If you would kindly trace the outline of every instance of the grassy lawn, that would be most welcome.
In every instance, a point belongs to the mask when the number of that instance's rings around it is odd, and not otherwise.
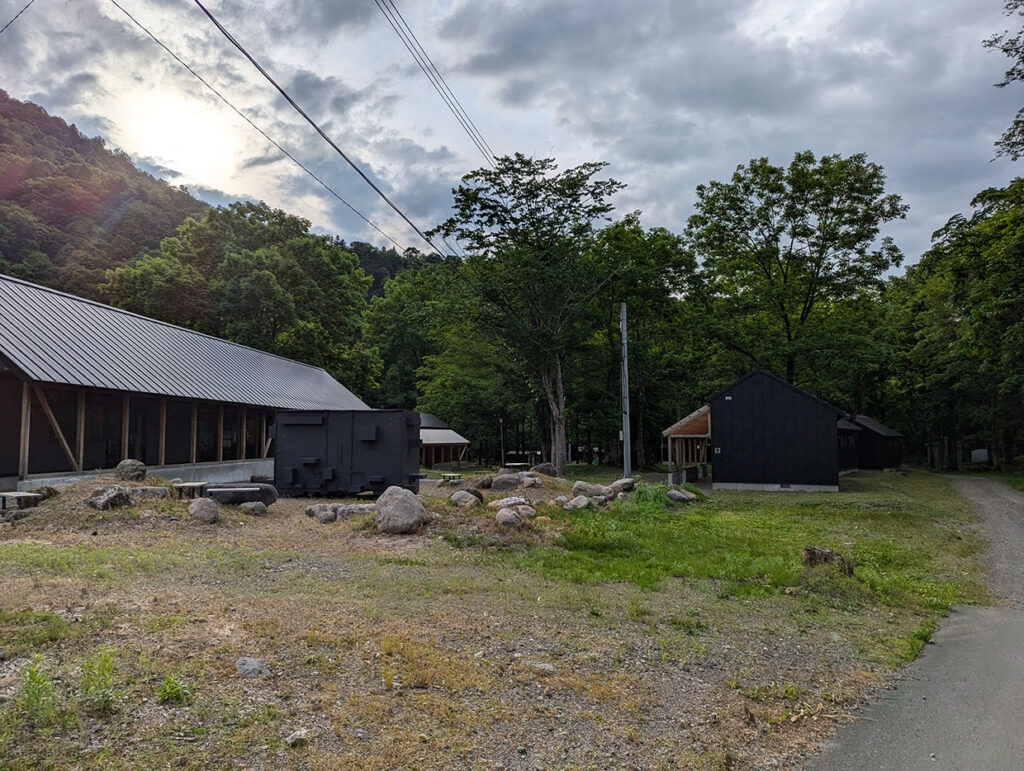
[[[274,767],[347,768],[454,767],[578,768],[641,767],[742,768],[796,762],[860,699],[917,654],[940,616],[956,603],[989,601],[977,557],[983,545],[965,505],[938,474],[862,473],[844,478],[839,495],[719,492],[688,506],[669,506],[660,487],[650,486],[606,510],[566,513],[554,505],[539,506],[540,518],[514,534],[500,531],[487,511],[454,509],[439,492],[423,494],[434,521],[417,537],[377,537],[368,517],[324,526],[302,515],[307,501],[279,501],[266,518],[250,518],[231,508],[215,527],[190,522],[179,503],[101,514],[82,507],[83,491],[66,491],[0,532],[0,574],[7,588],[0,603],[0,768]],[[854,576],[800,564],[804,545],[831,547],[853,560]],[[270,674],[249,680],[234,669],[241,655],[263,658]],[[551,482],[526,493],[549,500],[566,489]],[[292,747],[284,739],[300,728],[309,733]]]

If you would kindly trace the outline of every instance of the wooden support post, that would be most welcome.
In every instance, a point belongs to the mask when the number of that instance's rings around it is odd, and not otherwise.
[[[239,434],[239,445],[237,454],[238,460],[245,460],[246,456],[247,424],[247,407],[242,407],[241,420]]]
[[[166,457],[165,453],[166,447],[167,409],[166,397],[160,397],[159,427],[158,448],[158,465],[161,466],[165,465]]]
[[[44,393],[38,384],[34,383],[34,390],[52,430],[71,467],[72,470],[81,472],[81,470],[66,438],[54,414]]]
[[[79,388],[77,394],[76,446],[76,453],[77,463],[79,471],[84,470],[85,419],[85,388]]]
[[[223,461],[223,449],[224,427],[224,409],[223,405],[218,405],[218,419],[216,441],[217,441],[216,458],[218,462]]]
[[[266,410],[261,410],[260,429],[260,444],[259,449],[261,454],[260,457],[266,458],[269,447],[269,442],[267,436],[267,419]]]
[[[130,398],[127,393],[123,396],[122,409],[121,444],[121,460],[128,459],[129,443]]]
[[[29,441],[31,417],[31,397],[28,381],[23,381],[22,388],[21,422],[20,427],[19,460],[19,479],[25,479],[28,474],[29,448]]]
[[[192,402],[190,440],[190,463],[196,463],[197,453],[197,431],[198,427],[197,416],[197,402]]]

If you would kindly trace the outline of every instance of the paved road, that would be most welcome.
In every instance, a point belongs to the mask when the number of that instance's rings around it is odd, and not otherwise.
[[[807,769],[911,771],[917,770],[1012,771],[1024,770],[1024,495],[993,479],[957,477],[953,482],[958,492],[974,502],[991,544],[987,557],[990,585],[1000,604],[993,608],[961,607],[942,622],[932,644],[908,670],[908,678],[865,710],[860,719],[842,728],[836,740],[826,745],[820,755],[807,762]]]

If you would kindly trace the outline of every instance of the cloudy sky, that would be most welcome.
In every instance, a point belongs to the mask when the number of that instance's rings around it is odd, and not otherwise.
[[[993,142],[1009,123],[1023,98],[1019,88],[995,89],[1008,60],[981,47],[982,40],[1016,22],[1005,17],[1001,0],[394,0],[494,151],[556,158],[562,166],[604,159],[609,174],[629,185],[617,200],[618,211],[642,210],[644,224],[682,231],[698,184],[728,177],[739,163],[764,155],[780,166],[802,149],[821,154],[864,152],[888,171],[889,188],[910,203],[909,218],[888,228],[912,263],[928,245],[931,233],[983,188],[1007,183],[1020,170],[994,155]],[[293,164],[174,61],[108,0],[38,0],[0,39],[0,86],[15,98],[32,101],[130,154],[139,166],[216,204],[246,196],[309,218],[318,229],[378,244],[385,241]],[[448,216],[452,186],[484,160],[445,107],[372,0],[208,0],[207,7],[420,227],[426,230]],[[424,245],[285,103],[188,0],[118,0],[120,4],[282,145],[403,245]],[[26,0],[0,0],[0,25],[13,16]]]

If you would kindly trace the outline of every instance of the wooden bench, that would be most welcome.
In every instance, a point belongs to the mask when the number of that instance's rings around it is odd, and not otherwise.
[[[525,462],[517,462],[513,463],[505,463],[505,467],[517,470],[523,470],[528,469],[530,464]]]
[[[205,487],[209,485],[209,482],[189,482],[175,483],[171,486],[175,491],[179,500],[185,495],[189,498],[201,497]]]
[[[14,502],[18,503],[18,508],[21,509],[37,506],[43,496],[39,493],[23,492],[5,492],[0,494],[0,510],[6,510],[8,507],[8,502]]]

